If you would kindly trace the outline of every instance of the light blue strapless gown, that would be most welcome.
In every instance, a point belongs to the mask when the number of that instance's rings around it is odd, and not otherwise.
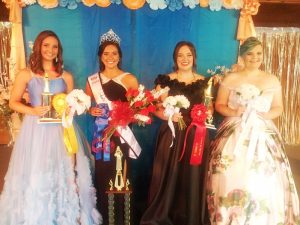
[[[68,154],[63,139],[63,128],[61,124],[38,124],[39,116],[25,115],[19,135],[15,143],[5,180],[4,188],[0,198],[0,225],[74,225],[78,224],[85,225],[101,224],[101,216],[95,208],[96,201],[95,192],[92,182],[92,173],[93,163],[90,159],[89,147],[84,137],[76,125],[75,127],[79,148],[76,157],[76,163],[74,171],[73,161]],[[28,89],[32,106],[36,106],[41,104],[41,95],[44,85],[43,76],[32,75],[31,79],[28,83]],[[50,80],[50,91],[54,93],[66,92],[66,85],[62,77]]]

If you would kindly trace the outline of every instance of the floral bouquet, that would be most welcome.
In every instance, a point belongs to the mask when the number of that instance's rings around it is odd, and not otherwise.
[[[155,103],[157,99],[157,96],[154,96],[154,93],[148,90],[145,90],[145,88],[143,85],[139,85],[138,89],[137,90],[129,89],[126,94],[126,96],[130,106],[134,113],[134,122],[137,122],[139,126],[140,125],[144,126],[146,124],[151,124],[152,120],[149,113],[153,113],[157,110],[156,109]]]
[[[188,99],[183,95],[177,95],[175,96],[168,96],[163,102],[163,107],[165,108],[164,113],[165,116],[168,117],[168,124],[172,132],[173,137],[175,137],[175,131],[174,126],[172,121],[172,117],[175,113],[179,113],[181,107],[187,109],[190,105],[190,103]],[[179,118],[178,123],[179,129],[182,130],[186,128],[186,125],[183,119],[181,118]]]
[[[116,131],[118,126],[125,128],[127,126],[131,123],[136,123],[139,125],[144,126],[147,124],[151,124],[152,121],[151,114],[157,110],[155,105],[159,98],[161,94],[162,94],[169,89],[163,89],[163,91],[159,91],[151,90],[153,91],[146,90],[143,85],[139,85],[138,89],[129,89],[126,94],[127,102],[116,101],[112,102],[112,109],[110,112],[110,118],[109,125],[106,130],[106,138],[110,138],[115,131]]]
[[[91,101],[90,96],[86,95],[83,90],[79,89],[74,89],[68,94],[61,93],[54,96],[52,103],[54,108],[58,114],[62,119],[62,123],[65,128],[70,127],[72,124],[73,118],[75,114],[80,115],[87,111],[90,107],[91,105]]]
[[[128,126],[131,123],[136,123],[143,126],[146,124],[151,124],[152,121],[151,114],[156,111],[156,104],[161,94],[162,94],[169,89],[166,89],[158,91],[152,90],[153,91],[146,90],[143,85],[139,85],[138,89],[129,89],[126,94],[127,102],[113,101],[111,105],[111,109],[109,113],[109,120],[108,125],[104,132],[103,142],[109,142],[110,137],[114,134],[120,135],[121,142],[127,142],[130,148],[129,155],[132,158],[137,158],[141,151],[141,148],[135,138],[132,132]]]
[[[246,106],[253,100],[261,94],[261,91],[255,86],[251,84],[243,84],[238,88],[236,89],[236,93],[239,97],[238,101],[241,105]]]
[[[208,69],[207,72],[213,79],[213,84],[216,85],[220,83],[225,75],[230,72],[230,69],[229,69],[223,65],[224,66],[217,65],[219,66],[217,66],[212,70],[213,69]]]
[[[80,115],[87,111],[91,105],[91,101],[90,96],[86,95],[82,90],[78,89],[74,89],[68,94],[61,93],[54,96],[52,103],[55,110],[58,116],[62,118],[62,124],[64,128],[64,142],[68,153],[73,154],[77,152],[78,148],[78,144],[76,135],[75,130],[73,126],[73,118],[75,114]]]

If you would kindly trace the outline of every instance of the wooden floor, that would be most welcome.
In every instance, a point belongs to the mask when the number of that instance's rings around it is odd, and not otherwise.
[[[300,197],[300,145],[296,145],[294,146],[286,146],[286,150],[289,160],[292,170],[296,185]],[[4,145],[0,145],[0,192],[2,191],[3,185],[3,181],[5,174],[7,170],[8,164],[12,149],[11,148]]]

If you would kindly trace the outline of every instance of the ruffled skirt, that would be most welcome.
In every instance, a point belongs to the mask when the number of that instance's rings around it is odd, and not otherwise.
[[[4,187],[0,197],[0,225],[74,225],[78,224],[85,225],[91,225],[100,224],[102,219],[95,207],[96,202],[95,191],[92,182],[92,177],[93,163],[90,158],[89,147],[80,129],[75,126],[75,131],[78,143],[78,151],[75,157],[67,153],[63,139],[63,129],[61,124],[37,124],[38,117],[26,115],[23,121],[22,127],[13,149],[9,165],[8,171],[5,177]]]

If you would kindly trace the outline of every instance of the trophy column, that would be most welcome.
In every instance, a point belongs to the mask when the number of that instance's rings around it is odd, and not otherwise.
[[[42,96],[42,106],[49,106],[50,108],[48,112],[44,115],[41,117],[39,121],[42,122],[46,121],[52,118],[52,111],[53,113],[52,106],[52,99],[53,93],[50,92],[49,83],[49,77],[47,73],[45,73],[44,78],[44,88],[41,98]]]
[[[206,90],[205,91],[205,104],[208,110],[211,108],[213,109],[213,95],[212,91],[213,85],[213,77],[211,77],[208,82],[208,86]],[[211,115],[209,115],[206,120],[206,127],[210,129],[216,129],[216,128],[213,123],[213,116]]]
[[[116,170],[115,183],[111,179],[109,183],[110,188],[106,193],[108,196],[108,219],[109,225],[116,225],[120,224],[129,225],[131,224],[131,206],[130,204],[131,200],[130,195],[131,197],[132,191],[129,187],[130,183],[128,179],[126,179],[126,170],[124,167],[124,177],[122,170],[122,158],[123,154],[119,146],[117,146],[115,154],[116,160]],[[115,204],[123,204],[123,212],[114,211],[121,208],[119,207],[115,207]],[[121,195],[123,199],[120,198]]]

